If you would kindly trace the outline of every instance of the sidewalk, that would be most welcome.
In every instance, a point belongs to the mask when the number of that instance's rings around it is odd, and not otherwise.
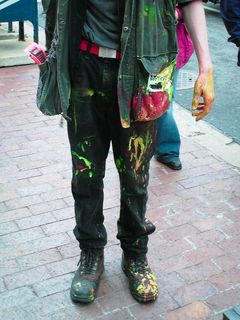
[[[72,200],[70,190],[71,165],[66,128],[59,128],[59,117],[45,117],[35,107],[35,93],[38,72],[35,65],[0,69],[0,134],[1,138],[0,161],[0,320],[76,319],[133,320],[149,319],[184,320],[222,319],[222,312],[240,303],[240,183],[239,170],[211,154],[206,148],[186,137],[182,136],[182,155],[183,169],[179,172],[174,172],[152,160],[147,217],[157,225],[157,231],[150,237],[149,248],[149,262],[158,276],[160,293],[158,301],[154,304],[140,305],[130,296],[126,279],[121,270],[120,263],[121,251],[116,236],[116,224],[119,208],[119,185],[112,154],[108,157],[105,184],[105,200],[104,207],[109,240],[105,252],[106,262],[97,300],[93,304],[85,306],[73,304],[69,297],[70,283],[79,258],[79,249],[72,232],[74,224]],[[184,133],[187,124],[180,123]],[[211,141],[211,135],[206,134],[206,139]]]
[[[1,24],[0,25],[0,67],[3,67],[19,65],[24,65],[32,63],[25,52],[24,51],[25,48],[33,42],[32,37],[25,36],[25,41],[18,41],[18,30],[17,23],[13,23],[14,31],[15,32],[9,33],[8,32],[7,23],[3,23]],[[30,27],[29,28],[26,22],[25,25],[27,25],[27,30],[31,28]]]
[[[18,41],[19,33],[19,29],[18,22],[13,22],[13,33],[8,33],[8,23],[1,23],[0,26],[0,67],[4,67],[20,65],[27,65],[33,63],[31,59],[30,60],[25,52],[24,53],[25,48],[33,42],[33,27],[31,23],[27,21],[24,22],[24,27],[25,41]],[[45,40],[45,33],[43,29],[39,27],[39,40],[44,46]]]

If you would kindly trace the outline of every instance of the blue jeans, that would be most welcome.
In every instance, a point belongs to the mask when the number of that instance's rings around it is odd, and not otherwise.
[[[155,157],[162,159],[173,160],[179,158],[180,144],[181,143],[178,128],[173,115],[173,102],[176,92],[176,88],[177,78],[179,73],[179,69],[176,69],[174,76],[174,89],[172,101],[169,110],[162,116],[157,120],[157,133],[155,149]]]

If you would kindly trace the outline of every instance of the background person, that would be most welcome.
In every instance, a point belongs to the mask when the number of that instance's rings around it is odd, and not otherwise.
[[[173,113],[173,102],[175,97],[176,91],[177,82],[179,71],[189,60],[193,52],[193,45],[189,34],[184,24],[183,19],[182,11],[177,5],[175,12],[176,19],[178,22],[177,28],[178,52],[176,68],[174,75],[174,89],[171,104],[169,110],[160,117],[157,121],[157,133],[155,151],[155,159],[160,162],[164,164],[170,168],[174,170],[179,170],[183,167],[179,157],[180,151],[180,145],[181,143],[179,131]]]
[[[220,5],[220,13],[226,28],[230,36],[228,40],[229,42],[233,42],[238,48],[238,50],[237,65],[240,66],[240,1],[238,0],[221,0]]]

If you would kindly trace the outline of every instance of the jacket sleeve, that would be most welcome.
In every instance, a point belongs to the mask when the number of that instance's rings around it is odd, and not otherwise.
[[[47,51],[50,49],[52,40],[53,38],[55,26],[56,25],[57,9],[58,0],[42,0],[42,2],[43,10],[46,15],[45,33],[46,37],[46,47]]]
[[[236,44],[236,46],[240,47],[240,1],[238,0],[221,0],[220,9],[221,16],[224,22],[226,28],[230,36],[231,37],[227,40]]]

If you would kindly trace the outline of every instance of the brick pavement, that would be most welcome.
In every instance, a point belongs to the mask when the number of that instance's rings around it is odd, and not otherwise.
[[[240,302],[240,186],[239,171],[210,154],[207,150],[183,138],[182,147],[183,171],[173,172],[152,159],[149,192],[149,205],[147,215],[157,226],[157,231],[150,237],[149,252],[149,260],[159,279],[160,295],[156,304],[140,305],[133,300],[128,292],[127,283],[120,267],[120,259],[121,251],[116,237],[116,223],[119,207],[119,184],[111,152],[107,162],[105,200],[104,207],[109,239],[106,249],[106,270],[100,285],[98,298],[93,304],[86,306],[73,304],[69,297],[69,285],[79,257],[78,246],[72,233],[74,223],[73,212],[73,203],[70,192],[71,167],[68,142],[65,128],[59,128],[59,117],[44,117],[35,106],[35,92],[37,77],[37,68],[33,66],[0,69],[0,128],[1,132],[0,167],[0,319],[5,320],[72,319],[115,319],[134,320],[149,319],[184,320],[222,319],[222,312]]]

